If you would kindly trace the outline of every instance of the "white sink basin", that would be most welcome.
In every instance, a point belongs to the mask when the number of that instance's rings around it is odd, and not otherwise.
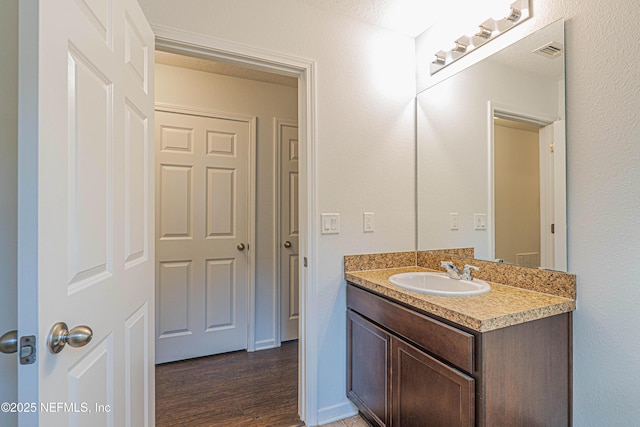
[[[390,283],[403,289],[428,294],[444,296],[470,296],[483,294],[490,291],[491,287],[487,282],[481,280],[475,279],[471,281],[451,279],[445,273],[421,272],[411,272],[392,275],[389,279]]]

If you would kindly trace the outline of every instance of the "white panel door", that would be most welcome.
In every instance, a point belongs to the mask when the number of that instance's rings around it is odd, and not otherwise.
[[[153,172],[153,90],[154,36],[136,0],[20,1],[19,218],[18,280],[19,334],[37,338],[35,364],[19,366],[19,402],[36,405],[18,415],[22,426],[154,426],[153,303],[154,261]],[[47,349],[47,334],[56,322],[66,322],[70,328],[83,324],[93,329],[93,338],[84,348],[67,346],[57,355]]]
[[[253,121],[195,115],[166,111],[156,111],[156,172],[158,180],[156,200],[157,241],[156,302],[156,363],[161,363],[243,349],[247,348],[249,269],[249,210],[251,206],[249,194],[250,145]]]
[[[299,175],[298,170],[299,152],[298,131],[297,124],[293,122],[277,121],[279,151],[280,155],[280,290],[281,299],[280,306],[280,331],[281,341],[298,339],[299,305],[299,214],[298,194],[299,190]]]
[[[17,245],[17,214],[16,210],[17,198],[17,92],[16,87],[18,80],[17,68],[18,30],[18,0],[3,0],[0,4],[0,59],[0,94],[0,129],[2,129],[2,154],[0,154],[0,335],[17,330],[17,271],[16,267]],[[3,354],[0,350],[0,372],[2,376],[0,383],[0,402],[17,402],[17,371],[18,359],[16,353]],[[0,426],[12,426],[17,424],[17,413],[0,411]]]

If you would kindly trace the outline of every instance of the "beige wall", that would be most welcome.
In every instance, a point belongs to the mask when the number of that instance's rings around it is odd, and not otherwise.
[[[257,154],[256,221],[256,289],[255,338],[257,347],[273,346],[275,337],[275,324],[279,319],[278,314],[274,312],[275,285],[274,280],[274,250],[275,240],[274,193],[275,167],[274,118],[297,120],[297,88],[213,74],[165,65],[156,64],[156,102],[228,113],[257,116],[257,137],[256,146]]]
[[[539,161],[539,139],[537,131],[518,129],[496,124],[494,129],[495,229],[495,257],[504,259],[507,263],[516,263],[516,253],[540,253],[540,184]]]

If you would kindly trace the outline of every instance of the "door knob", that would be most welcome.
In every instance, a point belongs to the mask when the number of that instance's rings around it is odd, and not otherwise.
[[[17,352],[18,344],[18,339],[17,330],[7,332],[0,337],[0,352],[7,354],[9,354]]]
[[[68,328],[67,324],[63,322],[57,322],[51,329],[47,338],[47,344],[49,349],[52,354],[57,354],[68,344],[72,347],[81,347],[87,344],[92,340],[93,332],[91,328],[87,326],[78,326],[70,330]]]
[[[286,248],[291,248],[292,245],[290,241],[285,241],[283,245],[285,249]]]
[[[246,248],[245,247],[244,243],[241,243],[237,245],[237,249],[240,251],[242,251]]]

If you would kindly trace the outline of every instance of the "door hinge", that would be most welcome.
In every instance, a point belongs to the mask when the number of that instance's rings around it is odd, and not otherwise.
[[[304,267],[308,267],[308,262],[307,257],[303,257],[303,265]]]
[[[549,147],[549,150],[552,155],[554,152],[554,143],[551,143]]]
[[[555,224],[551,224],[551,234],[555,234]]]
[[[24,336],[20,337],[19,354],[20,365],[27,365],[34,364],[36,360],[36,337],[33,335],[29,336]]]

